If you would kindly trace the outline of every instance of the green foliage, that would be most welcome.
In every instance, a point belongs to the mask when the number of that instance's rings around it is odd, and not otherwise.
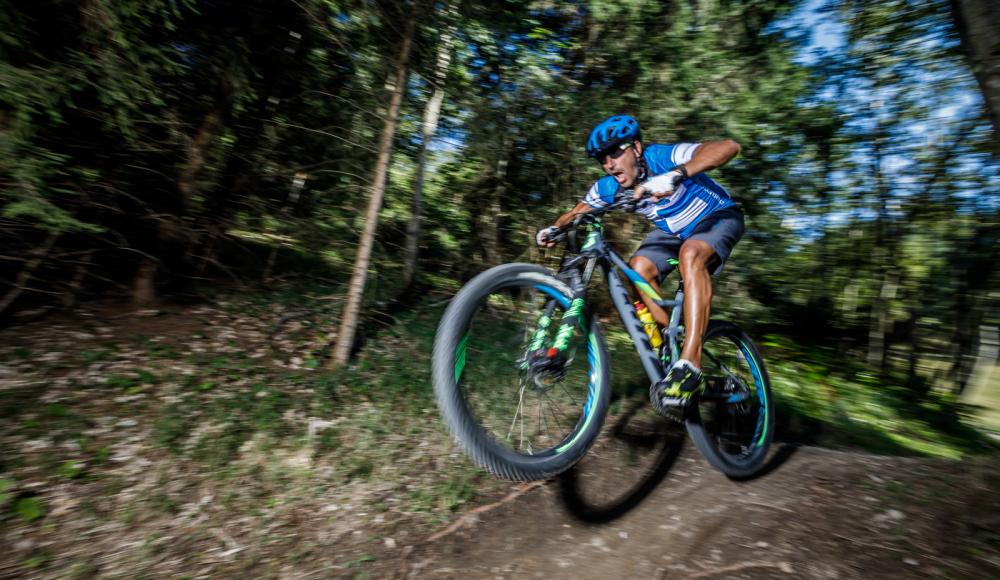
[[[86,466],[82,462],[76,461],[65,461],[60,465],[59,472],[62,477],[66,479],[73,480],[81,478],[85,473]]]
[[[399,287],[425,108],[437,83],[445,94],[437,136],[428,149],[416,291],[444,301],[467,279],[497,262],[538,260],[533,233],[578,199],[602,172],[581,153],[586,133],[596,120],[619,110],[637,115],[649,142],[733,138],[742,144],[742,156],[714,173],[745,209],[749,228],[717,285],[715,313],[808,346],[818,365],[804,374],[816,380],[849,361],[927,401],[969,385],[982,329],[996,327],[997,202],[997,167],[973,77],[963,61],[948,2],[854,1],[822,6],[790,0],[678,3],[638,0],[561,2],[435,3],[414,15],[412,4],[303,1],[294,4],[253,0],[236,10],[221,4],[156,0],[143,3],[64,3],[54,12],[43,3],[20,3],[0,19],[0,235],[7,257],[0,268],[12,309],[142,286],[139,266],[153,264],[156,290],[184,297],[192,280],[242,284],[303,275],[343,284],[354,256],[386,103],[384,88],[399,44],[399,21],[420,19],[367,286],[366,312],[411,299]],[[188,378],[186,399],[161,415],[155,429],[158,444],[180,453],[195,422],[186,406],[207,403],[206,413],[228,414],[220,438],[200,444],[199,453],[224,463],[257,428],[276,433],[285,429],[279,415],[299,405],[273,388],[238,410],[214,399],[227,391],[221,371],[240,374],[246,353],[204,360],[210,375]],[[315,409],[329,410],[335,397],[349,395],[375,402],[406,392],[418,406],[428,404],[426,366],[405,367],[407,352],[432,333],[428,328],[400,331],[411,320],[394,312],[396,323],[373,327],[355,366],[316,381]],[[842,32],[824,52],[809,53],[802,11]],[[148,371],[109,377],[110,385],[131,395],[160,380]],[[446,36],[455,42],[449,71],[437,81],[437,50]],[[624,220],[615,226],[623,249],[643,236],[643,226]],[[177,359],[177,349],[146,338],[141,345],[158,360]],[[79,355],[84,364],[100,363],[113,353],[97,346]],[[317,376],[325,353],[313,351],[300,365]],[[332,301],[323,328],[334,328],[341,304]],[[267,312],[266,299],[247,312]]]
[[[180,405],[173,405],[166,408],[154,426],[154,439],[156,443],[176,453],[180,451],[183,440],[194,424],[193,417]]]
[[[44,229],[53,232],[76,232],[99,233],[104,230],[99,226],[85,223],[75,218],[68,212],[43,199],[24,199],[10,203],[3,208],[2,216],[9,218],[22,220],[27,218],[36,222]]]
[[[19,517],[26,522],[33,522],[43,517],[46,512],[44,505],[39,498],[33,496],[16,499],[13,503],[13,511]]]
[[[45,567],[52,559],[51,555],[44,551],[40,551],[31,555],[22,562],[22,566],[26,569],[31,570]]]
[[[15,485],[13,481],[9,479],[0,477],[0,506],[5,506],[12,497],[12,491]]]

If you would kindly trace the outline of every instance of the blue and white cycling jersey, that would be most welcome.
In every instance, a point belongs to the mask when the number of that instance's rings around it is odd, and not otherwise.
[[[735,205],[726,189],[702,172],[681,182],[673,194],[637,212],[651,220],[656,227],[683,240],[690,236],[698,223],[706,216],[718,210]],[[680,143],[671,145],[650,144],[644,147],[643,155],[650,177],[668,172],[676,166],[690,161],[699,144],[691,143]],[[620,188],[614,177],[608,175],[595,182],[582,200],[593,208],[602,208],[613,202]]]

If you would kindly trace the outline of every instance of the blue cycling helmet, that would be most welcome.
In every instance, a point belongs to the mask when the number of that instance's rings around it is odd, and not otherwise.
[[[596,157],[605,150],[617,145],[635,140],[641,140],[640,127],[638,121],[630,115],[614,115],[599,123],[591,132],[587,142],[587,154],[591,157]]]

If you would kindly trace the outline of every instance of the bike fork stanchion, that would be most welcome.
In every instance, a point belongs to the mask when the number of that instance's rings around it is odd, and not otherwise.
[[[556,300],[552,299],[547,302],[545,310],[539,317],[536,324],[536,328],[528,347],[522,367],[527,368],[531,363],[532,358],[536,353],[545,351],[546,341],[551,323],[551,319],[556,307]]]
[[[574,297],[569,308],[563,315],[555,338],[552,345],[546,353],[546,356],[551,359],[556,357],[567,349],[571,337],[577,325],[584,327],[583,317],[584,301],[582,297]]]
[[[587,332],[586,323],[583,316],[585,289],[582,284],[578,272],[570,271],[571,276],[567,281],[572,291],[572,297],[570,305],[563,314],[555,337],[551,346],[545,353],[547,359],[556,359],[567,349],[570,340],[577,326],[581,328],[586,336]]]

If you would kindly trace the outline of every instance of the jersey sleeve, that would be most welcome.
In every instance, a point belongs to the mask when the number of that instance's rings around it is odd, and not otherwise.
[[[683,164],[689,162],[692,158],[700,143],[678,143],[673,146],[670,154],[671,162],[675,165]]]
[[[612,203],[618,188],[617,183],[613,177],[607,176],[600,179],[593,184],[584,197],[583,201],[590,206],[596,209],[603,208]]]
[[[690,161],[700,144],[688,142],[668,145],[650,144],[645,149],[644,158],[652,175],[657,175],[665,173],[680,164]]]

